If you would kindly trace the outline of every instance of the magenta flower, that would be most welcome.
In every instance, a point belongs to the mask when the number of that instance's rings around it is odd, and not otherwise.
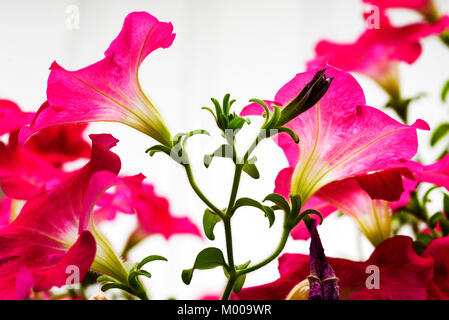
[[[0,136],[20,129],[23,126],[29,124],[32,120],[35,114],[31,113],[24,112],[20,109],[18,105],[13,102],[9,100],[0,100]]]
[[[3,196],[0,200],[0,229],[6,226],[10,223],[11,218],[11,214],[13,207],[13,199],[10,198],[6,196]]]
[[[124,123],[152,137],[164,145],[171,146],[171,136],[163,121],[157,109],[144,93],[138,81],[138,69],[145,58],[156,49],[169,47],[174,40],[173,27],[171,23],[159,22],[156,18],[145,12],[133,12],[126,17],[122,30],[106,51],[104,59],[92,65],[77,71],[68,71],[64,69],[55,62],[51,67],[51,72],[48,80],[47,97],[48,103],[43,105],[38,112],[32,124],[22,130],[21,137],[22,143],[31,134],[43,128],[61,124],[94,121],[110,121]]]
[[[336,258],[328,258],[329,263],[337,276],[341,300],[421,300],[427,298],[427,286],[433,275],[433,259],[428,257],[421,257],[417,255],[412,246],[412,239],[404,236],[397,236],[387,240],[377,247],[368,260],[364,262],[353,261]],[[284,254],[279,260],[279,268],[280,278],[272,283],[243,289],[234,298],[245,300],[259,299],[274,300],[282,300],[289,296],[292,290],[306,289],[297,286],[306,281],[310,273],[310,259],[308,255],[296,254]],[[367,271],[369,266],[377,267],[380,275],[378,287],[367,288],[366,281],[370,275]]]
[[[102,273],[121,278],[127,272],[121,262],[111,258],[111,249],[107,242],[99,233],[91,222],[90,216],[97,199],[110,187],[121,182],[117,175],[121,167],[120,159],[113,153],[108,150],[118,142],[111,135],[91,135],[93,144],[90,162],[59,185],[53,190],[41,193],[27,202],[16,219],[8,226],[0,230],[0,294],[0,299],[24,299],[32,288],[38,291],[47,290],[54,286],[60,286],[74,283],[67,283],[69,268],[76,268],[80,281],[90,268]]]
[[[413,174],[414,179],[419,182],[425,182],[433,184],[438,186],[445,187],[449,192],[449,155],[446,156],[434,163],[430,165],[424,165],[418,162],[412,161],[407,162],[406,165],[410,170]]]
[[[83,158],[89,158],[91,148],[88,142],[82,137],[88,124],[70,124],[66,125],[59,125],[43,129],[28,139],[24,146],[28,150],[50,163],[56,167],[60,167],[65,163]]]
[[[276,192],[286,195],[291,194],[300,196],[303,203],[324,186],[332,182],[354,177],[363,177],[371,173],[400,167],[399,160],[412,158],[416,153],[418,147],[416,128],[429,128],[422,120],[412,126],[401,124],[378,109],[366,106],[363,91],[353,77],[345,72],[329,68],[326,74],[335,78],[327,93],[316,105],[287,124],[299,137],[299,144],[295,144],[292,139],[280,136],[278,143],[287,156],[289,167],[281,171],[276,180]],[[316,72],[310,71],[298,75],[277,92],[275,100],[279,105],[287,105],[313,76]],[[363,187],[371,196],[392,200],[391,190],[385,190],[378,186],[365,183]],[[260,114],[263,110],[257,110],[255,105],[250,105],[242,114]],[[401,170],[395,170],[394,174],[384,176],[390,180],[400,182]],[[395,194],[400,197],[400,192]]]
[[[0,184],[5,194],[12,198],[17,199],[26,200],[46,190],[51,190],[61,182],[67,176],[66,172],[54,167],[39,156],[25,149],[13,144],[7,146],[0,142]]]
[[[397,67],[397,62],[405,62],[412,65],[420,56],[422,52],[422,47],[419,41],[426,37],[440,34],[447,28],[449,28],[449,17],[445,16],[434,24],[420,23],[411,24],[406,26],[398,27],[393,26],[385,14],[381,12],[380,19],[380,29],[367,29],[355,42],[347,44],[341,44],[325,40],[321,41],[316,45],[315,50],[316,55],[314,59],[308,63],[308,68],[315,68],[321,66],[330,65],[344,70],[350,72],[356,72],[372,78],[393,97],[400,98],[399,85],[399,77]]]
[[[449,237],[446,237],[433,240],[422,254],[423,257],[429,257],[433,258],[434,262],[434,276],[428,284],[427,290],[428,292],[428,299],[433,300],[449,300],[449,254],[448,256],[449,248]]]

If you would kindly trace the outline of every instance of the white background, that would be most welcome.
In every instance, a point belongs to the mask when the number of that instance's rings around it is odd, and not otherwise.
[[[357,0],[284,0],[278,1],[256,0],[204,0],[88,1],[32,0],[2,1],[0,5],[0,97],[16,101],[24,110],[36,110],[45,99],[46,82],[53,59],[69,70],[79,69],[101,59],[105,50],[120,31],[125,16],[130,12],[144,10],[156,16],[160,21],[172,21],[177,36],[172,47],[152,53],[144,62],[139,73],[143,89],[158,107],[172,133],[201,128],[207,129],[218,138],[199,137],[191,140],[190,149],[197,182],[209,197],[221,207],[226,206],[233,173],[230,162],[216,158],[208,170],[202,167],[201,156],[216,149],[220,142],[209,115],[199,108],[210,104],[210,97],[222,98],[228,92],[239,101],[235,104],[238,112],[250,98],[272,99],[278,89],[297,73],[304,71],[306,61],[313,57],[313,48],[317,41],[324,38],[347,42],[355,40],[364,28],[362,3]],[[182,284],[180,275],[183,268],[190,268],[197,253],[206,246],[214,245],[225,249],[221,225],[217,225],[215,243],[186,236],[175,236],[169,242],[158,236],[150,237],[132,253],[131,258],[136,261],[149,254],[163,254],[169,259],[169,263],[156,262],[148,267],[154,278],[147,282],[154,299],[164,299],[170,297],[194,299],[206,294],[220,294],[225,281],[220,270],[195,272],[191,286]],[[162,155],[149,158],[143,151],[155,142],[129,127],[101,123],[92,125],[88,133],[111,133],[121,141],[113,150],[121,156],[124,174],[144,173],[160,195],[169,197],[174,215],[187,215],[200,226],[204,206],[191,190],[182,169]],[[403,95],[409,97],[427,91],[427,96],[413,105],[410,118],[423,118],[433,127],[441,121],[449,119],[448,106],[440,104],[439,93],[449,74],[449,50],[434,38],[424,40],[424,54],[413,67],[401,65]],[[237,212],[233,225],[236,262],[258,261],[272,252],[280,236],[281,215],[271,229],[261,213],[247,209]],[[373,249],[359,234],[350,219],[330,217],[320,229],[327,255],[364,260]],[[280,149],[272,141],[265,141],[256,152],[261,178],[256,181],[244,177],[239,195],[261,199],[273,190],[276,173],[288,164]],[[123,245],[126,236],[135,226],[134,216],[120,216],[117,222],[103,226],[105,231],[119,251]],[[365,91],[369,105],[379,107],[385,104],[387,97],[371,80],[357,76]],[[277,278],[276,262],[250,275],[246,285],[262,284]],[[432,161],[439,150],[430,151],[427,145],[430,133],[420,133],[422,159]],[[417,14],[398,10],[393,15],[395,23],[402,24],[420,19]],[[79,8],[79,29],[66,28],[71,4]],[[289,241],[286,251],[307,253],[308,242]],[[255,120],[250,128],[242,132],[242,150],[253,137],[258,124]],[[436,1],[443,12],[449,12],[449,0]]]

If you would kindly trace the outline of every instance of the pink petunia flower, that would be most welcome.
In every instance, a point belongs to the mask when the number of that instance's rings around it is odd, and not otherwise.
[[[10,223],[12,210],[13,208],[13,199],[10,198],[6,196],[3,196],[0,200],[0,229],[6,226]]]
[[[335,258],[328,258],[329,263],[335,272],[335,276],[340,280],[338,282],[341,300],[423,300],[427,298],[427,286],[433,275],[433,259],[428,257],[421,257],[417,255],[412,246],[412,239],[404,236],[397,236],[387,240],[378,246],[367,261],[361,262]],[[279,258],[279,268],[280,278],[274,282],[259,286],[244,288],[238,294],[233,296],[234,299],[249,300],[255,299],[278,300],[283,300],[290,294],[293,289],[297,290],[297,285],[308,279],[310,272],[310,259],[308,255],[296,254],[285,254]],[[378,284],[375,280],[371,281],[367,278],[371,275],[375,276],[374,272],[378,272]]]
[[[386,15],[381,11],[380,18],[380,25],[378,29],[367,29],[355,42],[346,44],[337,43],[325,40],[319,42],[315,48],[316,57],[308,63],[308,68],[314,68],[322,66],[329,65],[342,69],[349,72],[356,72],[372,78],[394,98],[399,100],[400,96],[398,66],[398,62],[414,63],[420,56],[422,52],[421,40],[426,37],[441,34],[445,29],[449,28],[449,16],[444,16],[438,21],[432,24],[424,23],[416,23],[400,27],[393,26]]]
[[[29,294],[31,287],[38,291],[47,290],[54,286],[78,283],[90,269],[121,279],[126,277],[127,272],[120,260],[114,255],[107,241],[95,228],[91,221],[91,213],[97,200],[108,188],[122,182],[117,176],[121,166],[120,159],[109,150],[118,142],[111,135],[91,135],[93,144],[90,162],[51,191],[42,192],[27,202],[16,219],[8,226],[0,230],[0,295],[0,299],[23,299]]]
[[[41,107],[31,125],[23,129],[19,138],[23,143],[31,134],[43,128],[56,125],[70,123],[96,121],[110,121],[124,123],[152,137],[164,145],[171,146],[171,135],[165,125],[159,112],[143,91],[138,80],[138,70],[142,62],[150,53],[159,48],[168,48],[172,43],[175,37],[172,24],[158,21],[156,18],[145,12],[133,12],[126,17],[122,30],[106,51],[104,59],[78,71],[67,71],[55,62],[51,66],[51,72],[48,80],[47,95],[48,102]]]
[[[428,284],[427,289],[428,295],[428,299],[433,300],[449,300],[449,254],[448,256],[449,248],[449,237],[442,238],[436,239],[431,242],[422,254],[423,257],[429,257],[433,258],[434,262],[434,275],[432,279]]]
[[[327,75],[335,78],[327,93],[315,106],[289,122],[286,126],[293,130],[299,137],[299,144],[295,144],[293,140],[283,134],[279,136],[278,143],[287,156],[289,167],[281,171],[276,180],[276,192],[286,196],[291,194],[300,196],[304,205],[310,197],[323,187],[332,182],[354,177],[364,177],[368,174],[394,169],[401,167],[399,160],[403,159],[410,160],[416,153],[418,146],[416,128],[428,129],[427,125],[421,120],[411,126],[399,123],[378,109],[366,106],[363,91],[351,74],[329,67]],[[275,100],[277,104],[286,105],[313,76],[314,72],[310,71],[298,75],[278,91]],[[363,183],[363,187],[373,198],[383,198],[391,201],[398,200],[401,192],[392,193],[384,188],[379,188],[379,184]],[[383,180],[387,179],[402,188],[401,177],[402,171],[398,169],[382,175]],[[243,114],[259,114],[263,112],[253,104],[244,109]],[[359,178],[362,183],[365,178]]]
[[[88,142],[82,137],[88,124],[69,124],[67,125],[59,125],[43,129],[28,139],[24,146],[28,150],[50,163],[55,167],[59,167],[68,162],[89,157],[91,148]]]
[[[29,124],[35,116],[35,113],[31,113],[23,112],[18,105],[13,102],[9,100],[0,100],[0,136],[18,130],[23,126]]]

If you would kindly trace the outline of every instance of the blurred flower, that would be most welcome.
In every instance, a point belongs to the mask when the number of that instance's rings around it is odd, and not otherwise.
[[[403,125],[377,109],[366,106],[363,91],[353,77],[347,73],[330,67],[326,73],[335,78],[327,93],[316,106],[305,112],[287,124],[298,136],[300,141],[298,145],[291,139],[279,136],[279,144],[287,156],[289,167],[281,171],[276,180],[276,192],[288,197],[288,194],[299,195],[304,204],[316,192],[331,182],[353,177],[367,176],[367,174],[400,167],[399,160],[412,158],[416,153],[418,145],[416,128],[429,128],[422,120],[411,126]],[[290,100],[315,75],[314,70],[298,75],[281,89],[274,98],[276,102],[282,104]],[[364,189],[371,195],[393,201],[392,196],[399,197],[402,191],[394,194],[376,184],[363,184]],[[399,170],[383,177],[392,181],[395,185],[402,186]],[[252,104],[243,114],[253,114],[257,112]]]
[[[89,157],[90,153],[90,144],[82,137],[88,124],[78,123],[77,124],[59,125],[43,129],[28,139],[24,146],[28,150],[32,152],[56,167],[60,167],[67,162]]]
[[[0,100],[0,136],[18,130],[23,126],[29,124],[32,120],[35,114],[33,113],[23,112],[18,105],[13,102],[9,100]]]
[[[387,240],[377,247],[367,261],[361,262],[335,258],[327,258],[339,280],[340,298],[346,300],[421,300],[427,298],[426,288],[432,277],[433,262],[431,258],[418,256],[413,249],[411,237],[397,236]],[[302,254],[284,254],[279,260],[279,268],[280,278],[272,283],[242,289],[234,298],[245,300],[257,299],[280,300],[285,299],[294,287],[308,277],[310,272],[310,257]],[[378,268],[378,287],[368,287],[367,283],[370,276],[369,267]],[[374,272],[371,276],[375,276]]]
[[[10,223],[12,210],[13,210],[13,199],[10,198],[6,196],[3,196],[0,200],[0,229],[6,226]]]
[[[433,258],[434,262],[434,275],[431,281],[429,281],[427,288],[428,295],[428,299],[435,300],[449,300],[449,254],[448,256],[449,248],[449,237],[446,237],[433,240],[422,254],[423,257],[429,257]]]
[[[31,134],[43,128],[60,124],[96,121],[110,121],[124,123],[152,137],[164,145],[171,146],[171,135],[164,123],[158,111],[142,90],[138,80],[138,69],[145,58],[156,49],[169,47],[174,40],[173,27],[171,23],[159,22],[156,18],[145,12],[134,12],[127,16],[120,34],[111,44],[105,53],[105,59],[78,71],[68,71],[64,69],[55,62],[51,66],[51,72],[48,80],[47,97],[48,102],[41,107],[32,124],[21,131],[20,139],[23,143]]]
[[[315,50],[316,55],[314,59],[307,64],[309,69],[330,65],[344,70],[350,72],[356,72],[372,78],[394,99],[400,100],[400,95],[398,66],[397,62],[406,62],[410,64],[414,63],[420,56],[422,52],[421,40],[426,37],[441,34],[445,29],[449,27],[449,17],[445,16],[437,22],[433,24],[423,23],[416,23],[400,27],[393,26],[387,16],[383,12],[380,15],[380,29],[367,29],[355,42],[348,44],[341,44],[325,40],[321,41],[316,45]]]
[[[0,230],[0,293],[0,299],[24,299],[33,287],[36,291],[47,290],[54,286],[73,284],[81,280],[90,268],[94,270],[120,279],[126,274],[126,270],[122,263],[113,253],[109,244],[92,225],[90,215],[96,201],[105,190],[121,181],[117,176],[121,166],[120,159],[113,153],[108,150],[118,142],[111,135],[91,135],[93,145],[90,162],[51,191],[40,193],[27,202],[14,222]],[[68,270],[72,270],[79,277],[68,283]]]

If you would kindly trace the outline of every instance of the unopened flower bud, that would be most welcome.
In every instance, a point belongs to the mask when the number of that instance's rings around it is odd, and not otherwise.
[[[326,68],[317,72],[313,78],[301,91],[298,95],[283,108],[281,114],[280,118],[276,124],[280,127],[297,117],[297,116],[313,107],[326,93],[330,86],[334,78],[327,78],[325,74]]]

